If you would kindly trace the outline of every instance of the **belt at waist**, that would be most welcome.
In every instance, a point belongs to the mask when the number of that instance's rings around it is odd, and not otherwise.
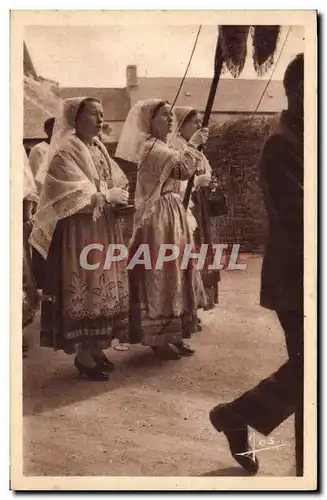
[[[160,194],[163,196],[169,194],[170,194],[176,198],[177,199],[181,200],[179,193],[174,192],[170,191],[164,191]]]

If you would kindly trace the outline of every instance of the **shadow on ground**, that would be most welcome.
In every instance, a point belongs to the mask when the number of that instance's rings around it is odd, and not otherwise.
[[[251,475],[246,472],[243,468],[239,467],[235,466],[237,467],[230,467],[222,469],[210,471],[201,475],[201,477],[204,476],[204,477],[211,476],[215,477],[219,476],[224,477],[251,477]]]

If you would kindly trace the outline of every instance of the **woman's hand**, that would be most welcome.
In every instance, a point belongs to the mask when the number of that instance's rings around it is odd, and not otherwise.
[[[192,135],[192,136],[189,142],[189,144],[197,148],[202,145],[206,144],[209,134],[209,129],[207,128],[202,128],[198,130]]]
[[[202,187],[206,187],[210,184],[211,180],[211,174],[209,173],[205,173],[207,174],[200,175],[195,177],[195,179],[194,184],[196,189],[198,189]]]
[[[109,189],[107,193],[107,202],[111,204],[127,205],[129,197],[129,192],[126,190],[121,188],[115,187],[110,189]]]

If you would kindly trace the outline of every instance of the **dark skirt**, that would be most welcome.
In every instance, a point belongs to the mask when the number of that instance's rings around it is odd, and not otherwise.
[[[71,353],[75,352],[77,344],[82,344],[86,347],[99,346],[104,349],[109,347],[113,338],[117,338],[122,342],[128,340],[128,323],[129,295],[128,278],[125,261],[112,262],[109,269],[104,269],[104,262],[108,245],[117,243],[122,244],[122,237],[118,221],[109,209],[94,223],[91,214],[77,214],[64,219],[57,224],[47,259],[42,263],[43,269],[40,273],[40,258],[38,267],[38,278],[41,283],[44,295],[41,318],[41,345]],[[98,269],[91,270],[85,269],[80,262],[80,254],[84,247],[95,243],[102,244],[104,248],[103,252],[94,249],[89,252],[87,260],[90,265],[100,262]]]
[[[213,258],[214,256],[210,254],[210,243],[209,245],[207,259],[201,272],[201,276],[204,288],[206,294],[207,304],[204,308],[204,310],[209,310],[214,308],[219,301],[219,292],[220,270],[209,270],[208,266],[213,263]],[[202,236],[199,226],[194,232],[194,239],[196,247],[200,248],[201,244],[206,243]]]

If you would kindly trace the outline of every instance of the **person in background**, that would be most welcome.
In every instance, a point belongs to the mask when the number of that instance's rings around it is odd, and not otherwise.
[[[44,180],[47,166],[47,156],[49,149],[49,145],[51,141],[55,121],[55,117],[51,117],[44,122],[44,130],[47,137],[45,140],[35,145],[31,150],[29,156],[29,161],[31,170],[33,174],[37,189],[40,194]]]
[[[303,396],[304,388],[303,379],[304,347],[303,272],[303,137],[304,54],[299,54],[287,67],[283,81],[289,107],[282,112],[277,129],[268,139],[263,148],[260,164],[261,181],[269,225],[269,233],[262,267],[261,290],[261,306],[275,311],[284,332],[288,356],[286,363],[275,373],[262,381],[255,387],[228,404],[220,404],[213,409],[210,414],[211,421],[216,430],[225,433],[233,456],[248,472],[255,473],[258,469],[258,461],[249,453],[248,436],[248,426],[267,436],[291,415],[295,413],[296,470],[297,476],[303,476]]]
[[[98,135],[98,137],[103,144],[105,144],[110,140],[110,136],[113,130],[112,126],[110,124],[106,123],[104,123],[101,130]]]
[[[201,188],[209,187],[212,177],[212,169],[205,155],[202,155],[204,174],[195,177],[193,191],[187,210],[189,224],[193,233],[196,247],[200,248],[201,244],[205,243],[211,245],[212,243],[209,208],[208,206],[204,206],[205,200],[200,199],[200,194]],[[174,125],[169,144],[174,150],[183,150],[194,133],[201,128],[201,116],[197,109],[190,107],[175,106],[174,111]],[[207,298],[207,305],[204,309],[212,309],[218,302],[218,283],[220,280],[220,274],[218,270],[209,272],[206,264],[201,272],[201,274]],[[188,181],[186,180],[181,183],[180,195],[182,200],[184,199]]]
[[[178,359],[182,356],[191,356],[195,351],[183,341],[195,331],[194,319],[197,309],[205,304],[205,295],[201,280],[195,280],[199,274],[191,262],[186,269],[182,269],[180,260],[165,262],[161,268],[156,269],[155,265],[162,244],[177,245],[182,256],[186,244],[193,244],[193,237],[187,221],[186,213],[180,198],[180,180],[188,179],[196,172],[202,173],[203,155],[196,148],[207,141],[208,129],[197,130],[182,151],[174,151],[166,143],[167,136],[171,129],[171,105],[162,99],[148,99],[137,103],[130,110],[117,146],[116,157],[138,165],[135,204],[136,209],[133,233],[130,245],[130,256],[134,256],[142,244],[148,245],[151,261],[150,269],[136,264],[130,272],[131,316],[131,327],[130,342],[150,346],[159,359]]]
[[[32,265],[31,248],[28,241],[33,227],[33,214],[39,201],[39,199],[33,176],[29,164],[28,158],[24,148],[23,148],[24,168],[23,191],[23,275],[22,279],[23,293],[23,310],[22,325],[23,329],[32,322],[39,307],[39,296],[37,286],[33,276]],[[23,353],[26,353],[27,349],[27,345],[23,336]]]
[[[116,205],[126,205],[128,198],[127,179],[119,167],[110,157],[98,137],[103,121],[103,108],[98,100],[91,98],[72,98],[64,101],[62,117],[58,117],[58,122],[50,147],[48,159],[49,163],[30,241],[44,263],[43,282],[39,284],[43,291],[41,323],[41,345],[64,351],[68,354],[75,354],[75,367],[90,379],[99,381],[108,379],[108,372],[114,369],[113,364],[102,351],[109,348],[114,338],[121,339],[128,335],[129,292],[126,265],[124,261],[105,264],[106,253],[111,244],[123,244],[121,230]],[[102,245],[102,252],[96,249],[86,248],[95,244]]]

